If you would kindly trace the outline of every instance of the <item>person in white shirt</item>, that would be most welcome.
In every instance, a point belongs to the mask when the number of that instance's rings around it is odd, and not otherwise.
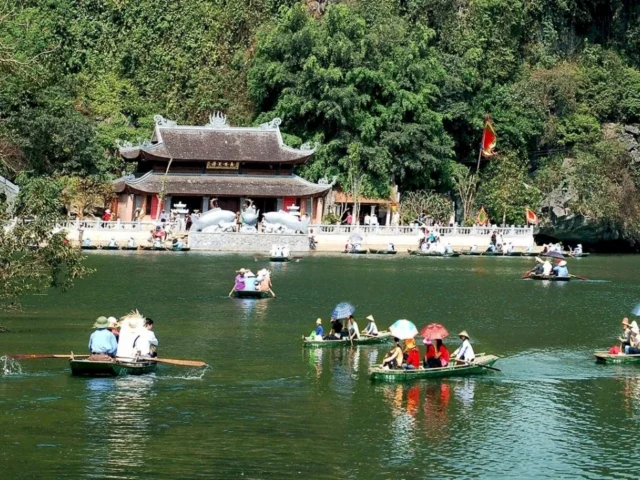
[[[129,248],[133,248],[136,247],[135,239],[133,237],[129,237],[131,238],[129,239],[127,245]]]
[[[389,242],[387,246],[387,251],[395,251],[395,247],[394,243],[390,242]]]
[[[360,338],[360,333],[359,328],[357,323],[352,315],[348,316],[347,326],[350,340],[359,340]]]
[[[368,336],[378,336],[379,333],[376,325],[374,317],[370,314],[367,318],[368,322],[367,326],[363,329],[362,333]]]
[[[475,252],[473,253],[477,252],[477,244],[476,246],[475,244],[471,246],[470,251],[471,252]]]
[[[138,357],[157,357],[157,351],[158,341],[153,330],[152,332],[154,321],[150,318],[146,318],[144,325],[144,329],[140,332],[139,336],[134,340],[134,348],[135,352]]]
[[[455,350],[452,354],[457,360],[461,360],[465,362],[473,362],[475,359],[475,354],[469,340],[469,336],[465,329],[457,335],[462,341],[462,342],[459,348]]]
[[[371,216],[368,214],[367,213],[364,217],[364,225],[369,226],[371,222]]]
[[[544,276],[548,276],[551,275],[553,267],[552,266],[548,259],[545,259],[544,263],[543,264],[543,274]]]
[[[108,245],[108,247],[116,247],[118,246],[115,237],[112,237],[109,242]]]

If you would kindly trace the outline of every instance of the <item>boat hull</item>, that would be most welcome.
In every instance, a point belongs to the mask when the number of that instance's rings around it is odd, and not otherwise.
[[[342,252],[345,254],[358,255],[366,254],[368,253],[367,250],[363,250],[349,251],[346,250]]]
[[[526,278],[533,280],[542,280],[558,282],[567,282],[571,280],[571,277],[565,277],[549,276],[530,274],[532,275],[527,276]]]
[[[496,257],[512,257],[533,256],[537,255],[534,253],[512,252],[510,253],[492,252],[463,252],[463,255],[468,256],[473,256]]]
[[[598,363],[620,364],[635,363],[640,363],[640,355],[615,354],[611,354],[606,351],[599,351],[593,353]]]
[[[269,292],[257,291],[234,291],[232,295],[235,298],[246,298],[259,299],[268,298],[272,296]]]
[[[333,340],[319,340],[321,341],[311,340],[307,337],[303,339],[303,347],[308,348],[320,348],[343,347],[350,347],[352,344],[349,339]],[[393,337],[390,333],[384,333],[374,337],[363,337],[359,340],[353,340],[353,346],[385,344],[392,341]]]
[[[97,377],[129,375],[141,375],[151,373],[157,368],[157,362],[150,360],[134,362],[121,361],[117,360],[112,362],[99,362],[86,360],[72,359],[69,362],[72,376],[86,376]]]
[[[270,257],[270,262],[288,262],[292,259],[289,257]]]
[[[437,253],[422,252],[417,250],[409,250],[409,255],[414,256],[428,257],[449,258],[455,258],[461,256],[459,255],[461,254],[456,252],[447,254]]]
[[[369,253],[373,254],[384,255],[393,255],[397,254],[397,251],[393,250],[394,251],[388,250],[383,250],[369,249]]]
[[[478,355],[474,363],[470,365],[450,365],[446,367],[411,370],[385,370],[381,366],[371,367],[369,373],[371,380],[393,382],[417,380],[418,379],[430,379],[479,375],[487,373],[489,370],[485,366],[491,367],[496,363],[499,357],[492,355]]]
[[[185,247],[180,249],[174,248],[154,247],[147,246],[142,248],[144,249],[142,250],[149,251],[163,251],[178,252],[182,252],[189,251],[191,247]]]
[[[83,245],[81,248],[83,250],[97,250],[97,246],[92,245],[88,246]]]
[[[117,246],[105,246],[101,248],[103,249],[101,250],[118,250],[121,248]]]

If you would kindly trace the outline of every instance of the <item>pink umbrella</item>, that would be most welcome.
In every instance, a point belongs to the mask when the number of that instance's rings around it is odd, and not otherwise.
[[[421,330],[421,334],[425,339],[436,340],[440,339],[441,340],[447,337],[449,334],[445,327],[438,323],[430,323]]]

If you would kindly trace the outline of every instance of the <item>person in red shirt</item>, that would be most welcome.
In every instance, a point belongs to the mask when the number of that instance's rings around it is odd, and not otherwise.
[[[403,369],[408,370],[414,370],[419,368],[420,364],[420,353],[413,339],[409,339],[405,341],[405,352],[406,358],[402,366]]]
[[[439,367],[444,367],[448,365],[450,360],[450,355],[448,350],[441,340],[436,340],[436,359],[438,359],[440,363]]]
[[[440,361],[436,356],[437,352],[435,347],[430,339],[425,338],[423,343],[424,343],[426,347],[426,351],[425,356],[423,362],[423,368],[436,368],[441,366]]]

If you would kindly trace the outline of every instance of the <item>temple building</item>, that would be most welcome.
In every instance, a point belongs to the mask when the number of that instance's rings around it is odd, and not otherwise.
[[[210,209],[210,200],[217,197],[218,205],[224,210],[239,211],[246,199],[251,199],[262,214],[296,205],[301,213],[309,215],[312,223],[320,223],[324,208],[324,199],[331,189],[329,182],[318,184],[307,181],[294,174],[294,167],[306,163],[314,153],[313,149],[304,146],[297,150],[284,145],[279,128],[279,118],[258,127],[230,127],[223,115],[212,115],[206,126],[179,126],[159,115],[154,118],[156,125],[151,141],[138,146],[127,143],[119,146],[120,154],[125,161],[137,163],[134,174],[116,180],[113,187],[118,197],[113,213],[123,221],[132,221],[137,208],[144,219],[156,219],[163,208],[168,212],[176,203],[184,203],[191,212],[204,212]],[[163,205],[159,206],[160,197],[164,197]]]

